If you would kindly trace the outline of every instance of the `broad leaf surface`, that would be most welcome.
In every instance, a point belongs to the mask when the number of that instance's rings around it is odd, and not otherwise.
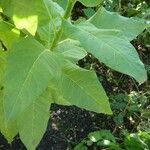
[[[111,34],[112,32],[105,34],[102,32],[103,34],[94,35],[91,31],[89,32],[85,29],[84,31],[84,28],[76,27],[68,23],[67,21],[63,21],[63,27],[64,35],[69,38],[71,38],[75,40],[79,40],[82,46],[90,53],[91,53],[102,62],[106,64],[108,66],[115,70],[131,76],[135,78],[139,83],[143,83],[147,78],[146,71],[142,62],[141,62],[135,49],[126,39],[118,37],[113,35],[115,34]]]
[[[146,23],[142,20],[136,20],[132,18],[128,18],[121,16],[118,14],[114,12],[110,12],[106,10],[104,9],[106,8],[100,8],[93,17],[92,17],[88,20],[97,27],[101,29],[114,29],[121,30],[123,33],[130,41],[136,38],[146,27]]]
[[[112,113],[110,108],[108,99],[105,92],[103,88],[99,82],[96,75],[93,71],[90,71],[80,68],[77,66],[70,63],[68,63],[63,67],[61,78],[58,85],[59,92],[63,97],[66,100],[72,105],[78,106],[78,107],[82,108],[99,113],[111,114]]]
[[[6,71],[5,84],[5,99],[4,104],[5,102],[6,118],[8,122],[17,119],[18,115],[34,102],[42,93],[51,82],[58,74],[59,76],[59,67],[58,62],[61,61],[61,58],[51,52],[43,47],[42,45],[35,40],[31,38],[28,38],[21,40],[13,46],[12,51],[7,59],[8,63]]]
[[[86,21],[87,22],[83,21],[85,22],[81,22],[75,25],[78,27],[79,27],[79,28],[91,33],[92,34],[97,37],[101,37],[103,35],[111,36],[115,36],[121,38],[126,38],[123,34],[121,30],[113,29],[100,29],[96,27],[92,24],[91,23]]]
[[[7,138],[8,142],[10,142],[14,139],[13,138],[17,133],[16,123],[14,122],[9,126],[6,125],[5,115],[4,102],[4,75],[6,63],[6,58],[4,53],[3,53],[1,54],[0,55],[0,132]]]
[[[51,95],[47,89],[36,101],[32,101],[34,102],[22,113],[20,118],[19,121],[19,131],[20,137],[23,142],[26,146],[28,150],[35,150],[35,149],[39,143],[42,138],[45,131],[47,127],[47,125],[50,115],[49,108],[50,110],[50,105],[53,101],[51,99]]]
[[[0,90],[0,131],[5,137],[8,141],[8,142],[12,142],[14,137],[17,135],[18,131],[17,132],[17,127],[16,122],[11,122],[11,124],[7,125],[5,117],[4,101],[3,94],[3,90]]]

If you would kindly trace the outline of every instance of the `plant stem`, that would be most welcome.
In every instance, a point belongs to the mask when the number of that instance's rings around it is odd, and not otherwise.
[[[65,19],[67,20],[71,15],[72,10],[76,1],[77,0],[68,0],[67,6],[63,17],[62,20]],[[62,34],[62,23],[60,27],[60,28],[56,34],[50,48],[52,50],[57,44]]]
[[[64,19],[68,19],[71,15],[72,10],[76,1],[77,0],[68,0],[68,2],[65,12],[63,19],[64,17]]]

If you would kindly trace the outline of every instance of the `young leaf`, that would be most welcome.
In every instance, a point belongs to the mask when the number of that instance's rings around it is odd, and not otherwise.
[[[10,120],[14,120],[18,118],[19,114],[23,111],[35,101],[42,93],[47,87],[51,82],[52,85],[52,80],[56,78],[59,73],[59,61],[61,61],[61,58],[57,55],[44,48],[42,45],[35,40],[31,38],[27,38],[21,40],[15,44],[13,46],[12,51],[8,57],[7,61],[8,61],[7,67],[6,69],[5,86],[4,105],[6,112],[6,118],[9,124]]]
[[[47,124],[50,116],[49,107],[50,109],[50,104],[53,102],[51,98],[51,93],[50,95],[49,90],[46,90],[36,101],[32,101],[34,102],[22,113],[20,118],[19,119],[19,134],[22,141],[24,143],[28,150],[35,150],[35,149],[39,143],[44,134],[47,127]]]
[[[119,14],[105,10],[103,7],[99,9],[94,16],[89,19],[88,21],[95,25],[97,27],[103,29],[114,29],[121,30],[123,33],[130,41],[136,38],[146,27],[146,23],[142,20],[136,20],[132,18],[129,18],[121,16]]]
[[[113,135],[109,130],[99,130],[101,131],[97,131],[91,132],[88,136],[88,138],[93,142],[98,142],[100,140],[109,140],[111,142],[116,143],[115,137]]]
[[[73,64],[69,63],[67,63],[64,67],[62,71],[62,74],[57,88],[60,90],[59,92],[63,97],[66,100],[72,105],[78,106],[78,107],[82,108],[99,113],[111,114],[112,113],[110,108],[108,99],[105,92],[103,88],[99,82],[96,75],[93,71],[89,71],[81,68]]]
[[[110,32],[102,32],[102,34],[100,34],[101,30],[100,29],[98,35],[94,35],[90,30],[88,33],[88,30],[83,28],[77,27],[70,24],[66,21],[63,21],[63,26],[64,36],[71,38],[75,40],[79,40],[82,46],[90,53],[91,53],[97,58],[111,68],[115,70],[131,76],[135,78],[139,83],[143,83],[147,78],[147,76],[146,71],[142,62],[141,62],[135,49],[127,40],[121,37],[117,36],[116,37],[112,31],[108,34]]]

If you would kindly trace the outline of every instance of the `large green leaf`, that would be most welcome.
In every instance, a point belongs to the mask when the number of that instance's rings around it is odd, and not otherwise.
[[[21,40],[15,44],[13,46],[12,51],[8,57],[7,61],[8,61],[7,67],[6,69],[5,86],[4,105],[6,113],[6,118],[8,122],[8,123],[18,118],[19,114],[23,111],[35,101],[42,93],[51,82],[52,85],[52,80],[58,76],[59,74],[59,61],[61,61],[61,58],[57,55],[44,48],[42,45],[35,40],[31,38],[27,38]]]
[[[13,138],[17,133],[16,122],[14,122],[9,126],[7,126],[5,118],[4,100],[4,75],[6,62],[6,58],[4,53],[3,53],[1,54],[0,55],[0,132],[7,138],[8,142],[10,142],[14,139]]]
[[[16,41],[19,37],[20,32],[16,29],[10,24],[7,23],[7,22],[0,20],[0,39],[3,43],[8,49],[11,47],[12,43]]]
[[[15,24],[17,28],[21,29],[25,28],[26,29],[33,35],[34,35],[37,29],[38,28],[39,28],[46,25],[47,24],[53,24],[54,27],[55,25],[53,21],[53,20],[61,14],[63,13],[63,9],[57,5],[57,4],[50,0],[36,0],[36,2],[32,0],[18,0],[20,1],[12,0],[2,0],[2,6],[4,13],[5,14],[10,17],[11,17]]]
[[[139,83],[143,83],[147,78],[147,76],[146,71],[142,62],[141,62],[135,49],[127,40],[119,36],[115,36],[115,34],[111,31],[110,33],[109,31],[105,34],[106,33],[99,29],[99,35],[93,34],[90,30],[89,33],[85,26],[85,30],[83,27],[76,27],[70,24],[66,21],[63,21],[63,26],[64,36],[71,38],[75,40],[79,40],[82,46],[90,53],[91,53],[97,58],[108,66],[115,70],[131,76],[135,78]],[[102,34],[100,34],[101,31]]]
[[[60,53],[65,57],[70,60],[76,62],[83,58],[87,55],[87,52],[81,47],[80,46],[80,42],[78,41],[73,40],[69,39],[65,39],[67,40],[64,40],[59,43],[58,43],[57,47],[56,47],[52,50]]]
[[[88,20],[97,27],[101,29],[117,29],[122,31],[123,33],[130,41],[136,38],[146,27],[146,23],[142,20],[136,20],[133,18],[129,18],[121,16],[118,14],[114,12],[110,12],[105,10],[105,8],[100,8],[93,17],[92,17]]]
[[[28,150],[35,150],[35,149],[39,143],[44,134],[47,127],[47,125],[50,115],[49,108],[50,110],[50,104],[53,102],[51,98],[51,95],[48,89],[35,101],[22,113],[18,123],[19,125],[19,134],[22,141],[24,143]]]
[[[60,89],[59,94],[61,94],[65,100],[69,102],[72,105],[78,106],[78,107],[82,108],[99,113],[103,113],[110,114],[112,113],[110,108],[108,99],[105,92],[103,88],[99,82],[96,75],[93,71],[90,71],[80,68],[77,66],[70,63],[67,63],[63,68],[61,76],[57,89]]]

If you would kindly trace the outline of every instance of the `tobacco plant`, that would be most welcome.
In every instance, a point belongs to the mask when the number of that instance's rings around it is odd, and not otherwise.
[[[94,70],[87,70],[79,67],[77,62],[83,58],[89,53],[107,66],[117,71],[128,75],[134,78],[140,84],[144,82],[147,77],[145,68],[133,46],[130,41],[134,39],[148,26],[144,20],[137,20],[133,18],[126,18],[116,13],[106,11],[102,6],[90,19],[75,24],[71,19],[71,12],[76,0],[4,0],[0,0],[0,131],[10,143],[19,132],[20,138],[25,145],[30,150],[34,150],[39,143],[46,129],[49,118],[49,109],[51,104],[55,103],[63,105],[72,105],[99,113],[112,114],[107,96],[102,86],[98,80]],[[99,5],[103,0],[77,0],[88,7],[93,7]]]

